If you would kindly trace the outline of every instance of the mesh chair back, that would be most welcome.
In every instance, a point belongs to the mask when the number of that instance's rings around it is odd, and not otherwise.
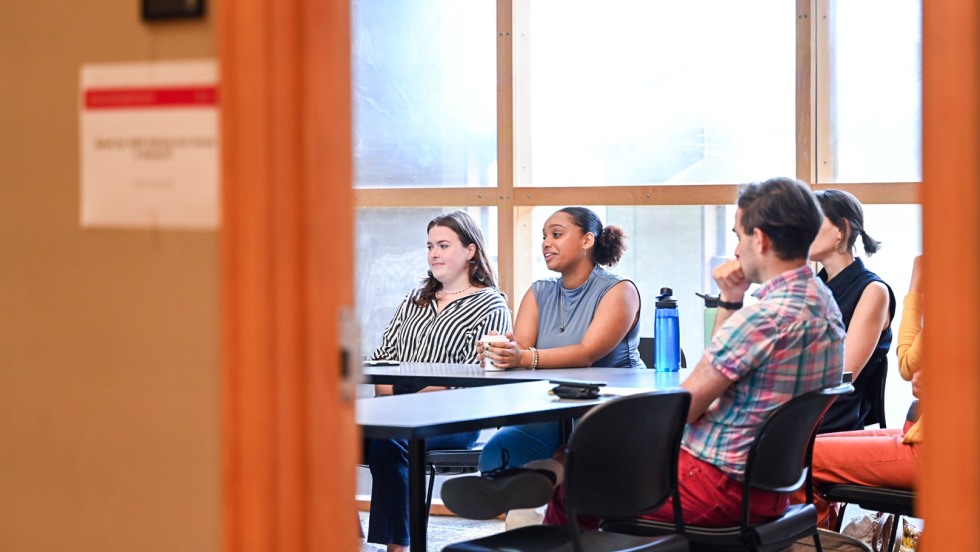
[[[746,472],[746,483],[748,487],[778,492],[790,492],[802,486],[806,479],[811,448],[817,427],[822,417],[836,397],[853,391],[851,384],[843,384],[838,386],[802,394],[775,409],[760,429],[750,450]]]
[[[578,421],[568,444],[566,463],[565,489],[566,509],[571,519],[577,513],[605,517],[638,515],[652,510],[666,501],[677,486],[677,461],[681,439],[690,403],[690,393],[681,389],[645,393],[618,398],[594,408]]]

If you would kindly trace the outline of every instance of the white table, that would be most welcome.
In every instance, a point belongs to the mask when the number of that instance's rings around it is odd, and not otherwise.
[[[602,368],[598,367],[536,370],[516,369],[501,371],[491,371],[472,364],[408,363],[402,363],[396,366],[364,366],[363,373],[368,383],[386,384],[427,385],[454,387],[472,387],[510,383],[517,381],[597,381],[616,387],[662,388],[679,385],[690,372],[688,368],[677,372],[664,372],[647,369],[615,368]]]

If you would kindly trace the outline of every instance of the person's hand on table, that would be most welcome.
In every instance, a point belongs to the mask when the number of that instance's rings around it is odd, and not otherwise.
[[[479,363],[480,367],[485,367],[486,351],[486,347],[483,342],[478,340],[476,343],[476,348],[477,356]],[[493,330],[486,335],[499,335],[499,332]]]
[[[477,340],[476,345],[477,357],[479,361],[479,365],[483,368],[485,368],[485,363],[489,358],[489,351],[490,343],[485,343],[481,340]],[[492,330],[485,335],[490,336],[496,336],[500,335],[498,331]]]
[[[521,348],[515,340],[512,332],[508,332],[504,334],[507,338],[509,342],[497,342],[485,344],[478,342],[477,349],[481,367],[485,367],[485,361],[490,360],[496,368],[501,369],[519,367],[521,352]],[[494,330],[487,335],[499,335]]]

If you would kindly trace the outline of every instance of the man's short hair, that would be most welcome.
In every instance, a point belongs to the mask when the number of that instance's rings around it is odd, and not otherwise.
[[[780,259],[785,260],[806,259],[811,245],[823,223],[823,214],[812,192],[803,182],[787,177],[776,177],[765,181],[746,184],[740,188],[737,205],[741,210],[741,223],[745,233],[750,234],[757,228],[763,231],[771,241],[775,252]]]

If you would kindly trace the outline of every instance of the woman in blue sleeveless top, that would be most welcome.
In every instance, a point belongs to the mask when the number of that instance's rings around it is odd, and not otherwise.
[[[821,263],[823,269],[817,274],[831,290],[840,309],[846,329],[844,370],[852,373],[855,391],[836,400],[828,411],[818,431],[824,433],[863,429],[871,406],[871,399],[887,370],[887,356],[892,340],[891,324],[896,310],[896,300],[891,288],[878,276],[866,268],[860,258],[854,257],[854,249],[859,235],[866,255],[870,256],[879,250],[880,246],[864,229],[863,209],[857,199],[850,193],[838,190],[823,190],[815,193],[825,216],[824,223],[810,250],[810,259]]]
[[[638,289],[633,282],[608,272],[602,266],[615,266],[625,250],[625,235],[619,227],[604,226],[593,211],[580,207],[567,207],[552,214],[544,224],[542,250],[547,267],[561,276],[534,282],[522,300],[509,343],[491,343],[486,350],[478,343],[480,362],[492,361],[496,367],[538,369],[588,367],[645,367],[638,354],[640,302]],[[487,443],[480,460],[481,472],[503,467],[522,466],[532,460],[550,458],[561,442],[559,423],[542,423],[501,428]]]

